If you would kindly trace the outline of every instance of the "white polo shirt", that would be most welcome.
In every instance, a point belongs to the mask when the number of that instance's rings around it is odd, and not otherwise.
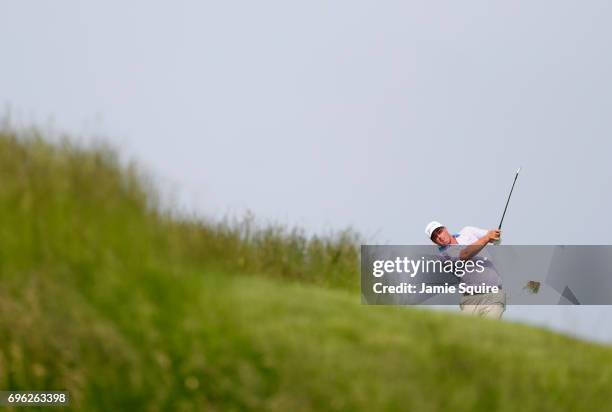
[[[483,273],[468,273],[463,276],[462,281],[469,285],[480,285],[483,283],[490,286],[501,286],[502,280],[494,266],[490,260],[486,259],[485,270]],[[486,235],[487,230],[470,226],[466,226],[457,233],[452,235],[457,241],[458,245],[468,245],[472,244],[482,237]],[[451,245],[439,247],[440,252],[445,258],[452,259],[458,259],[461,248]],[[474,259],[484,259],[482,256],[478,255],[471,258]]]
[[[456,240],[459,245],[467,245],[471,244],[475,242],[482,237],[485,236],[488,231],[487,230],[474,227],[470,226],[466,226],[460,230],[458,234],[452,236],[456,238]]]

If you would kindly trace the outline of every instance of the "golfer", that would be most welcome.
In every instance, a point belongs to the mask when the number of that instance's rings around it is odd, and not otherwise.
[[[479,257],[478,253],[490,243],[499,240],[501,235],[501,230],[486,230],[468,226],[463,228],[456,234],[450,234],[446,227],[439,222],[433,221],[426,226],[426,233],[432,242],[438,245],[441,253],[445,258],[467,260],[475,258],[486,261],[484,272],[478,273],[467,273],[460,279],[468,286],[481,286],[483,283],[488,286],[496,286],[501,290],[497,293],[464,294],[460,301],[460,308],[462,312],[488,318],[500,319],[505,310],[506,302],[506,295],[502,289],[502,281],[491,261]],[[452,247],[459,244],[464,247]]]

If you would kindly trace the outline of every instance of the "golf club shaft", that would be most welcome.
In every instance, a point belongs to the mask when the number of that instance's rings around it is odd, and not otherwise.
[[[501,230],[504,218],[508,207],[513,190],[519,174],[520,170],[520,168],[519,168],[516,173],[511,189],[500,221],[498,228],[498,230]]]

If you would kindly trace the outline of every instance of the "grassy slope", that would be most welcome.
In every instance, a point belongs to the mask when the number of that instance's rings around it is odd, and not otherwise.
[[[529,327],[402,308],[360,306],[355,295],[296,284],[280,285],[267,280],[250,277],[211,283],[203,290],[209,311],[209,330],[218,329],[225,339],[217,359],[230,365],[234,376],[226,389],[229,398],[239,406],[262,407],[278,410],[348,410],[489,411],[602,410],[610,399],[609,391],[612,372],[607,366],[612,360],[612,350]]]
[[[354,288],[357,280],[351,235],[308,241],[298,232],[177,220],[159,212],[134,169],[120,170],[109,151],[84,151],[69,145],[51,146],[38,140],[16,140],[13,131],[0,134],[0,387],[10,389],[69,389],[76,410],[242,410],[246,409],[291,410],[517,410],[603,410],[610,398],[612,350],[528,327],[408,309],[360,306]],[[243,276],[236,273],[257,273],[262,276]]]

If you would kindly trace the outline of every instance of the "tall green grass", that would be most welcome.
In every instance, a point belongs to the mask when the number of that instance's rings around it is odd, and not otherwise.
[[[612,349],[529,328],[412,310],[361,307],[358,302],[358,236],[349,231],[326,237],[307,237],[301,230],[257,225],[252,219],[218,222],[185,217],[162,207],[153,183],[134,165],[121,164],[115,151],[102,145],[88,147],[65,140],[50,145],[36,130],[18,131],[5,127],[0,135],[0,388],[10,390],[69,390],[74,410],[99,411],[137,410],[156,411],[328,410],[511,411],[606,410],[610,401]]]
[[[173,209],[162,209],[156,189],[144,173],[133,164],[121,165],[115,150],[100,144],[88,147],[76,145],[67,139],[56,145],[47,143],[36,130],[18,132],[9,129],[0,132],[0,199],[2,203],[2,237],[7,242],[1,253],[11,257],[3,260],[12,265],[45,265],[61,261],[67,265],[98,265],[113,262],[155,263],[160,258],[165,262],[172,260],[174,264],[213,268],[230,273],[241,272],[258,273],[322,285],[356,290],[358,286],[358,246],[361,240],[355,232],[348,230],[324,237],[308,237],[303,230],[275,225],[259,226],[252,216],[215,222],[177,215]]]
[[[64,139],[54,144],[46,142],[37,130],[14,130],[6,126],[0,133],[0,332],[0,388],[19,389],[69,389],[76,406],[109,410],[120,406],[139,409],[139,405],[158,405],[151,410],[167,408],[198,396],[183,383],[189,377],[192,353],[189,348],[195,341],[184,321],[195,322],[206,306],[200,304],[201,285],[212,273],[233,276],[237,273],[257,274],[340,288],[357,289],[357,235],[347,231],[334,236],[308,238],[303,232],[276,226],[261,228],[250,218],[237,221],[213,222],[177,216],[172,209],[163,209],[151,181],[134,164],[122,165],[115,150],[100,144],[85,146]]]

